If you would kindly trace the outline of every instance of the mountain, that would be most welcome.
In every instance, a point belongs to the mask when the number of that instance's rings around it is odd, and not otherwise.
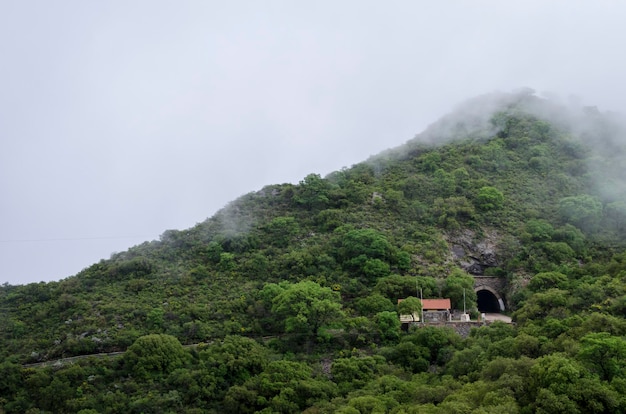
[[[405,144],[324,177],[311,173],[298,184],[275,184],[243,196],[189,230],[166,230],[158,241],[147,242],[105,259],[62,281],[0,288],[0,412],[303,412],[425,412],[626,412],[626,252],[626,188],[624,184],[624,121],[616,114],[558,104],[524,91],[483,95],[468,101]],[[481,312],[494,310],[493,297],[474,290],[479,278],[494,280],[505,311],[512,315],[516,325],[497,323],[474,327],[466,338],[450,327],[422,326],[401,331],[396,300],[422,294],[424,298],[449,297],[455,310],[467,308],[475,321]],[[48,366],[32,365],[64,358],[116,352]]]

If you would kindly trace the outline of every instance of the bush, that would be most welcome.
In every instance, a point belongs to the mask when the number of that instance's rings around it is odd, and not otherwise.
[[[486,210],[494,210],[499,209],[503,206],[504,200],[504,195],[497,188],[488,186],[480,188],[479,192],[476,198],[476,205],[479,209]]]
[[[131,345],[125,353],[123,358],[130,371],[141,378],[148,378],[152,376],[159,376],[171,373],[174,370],[183,366],[187,359],[188,354],[182,346],[178,339],[170,335],[160,334],[153,334],[140,337]]]

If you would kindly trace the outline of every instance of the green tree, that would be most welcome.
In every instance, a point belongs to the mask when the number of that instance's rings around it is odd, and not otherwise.
[[[375,322],[379,333],[383,341],[395,341],[399,338],[401,325],[400,321],[396,312],[388,311],[383,311],[375,314]]]
[[[328,205],[329,201],[330,184],[318,174],[309,174],[300,182],[293,197],[295,202],[310,210],[319,210],[324,208]]]
[[[602,204],[596,197],[586,194],[562,198],[559,202],[559,212],[561,216],[566,222],[570,222],[583,230],[593,230],[596,226],[602,214]]]
[[[391,275],[383,278],[379,278],[375,287],[374,291],[388,298],[393,302],[396,303],[398,299],[404,298],[408,296],[412,296],[417,295],[418,290],[421,289],[424,297],[436,297],[438,294],[438,290],[436,280],[430,277],[415,277],[395,275]]]
[[[527,222],[525,227],[527,232],[530,236],[531,240],[536,241],[550,241],[554,233],[554,228],[548,221],[540,219],[532,219]]]
[[[419,315],[422,309],[422,304],[420,299],[410,296],[402,300],[398,305],[398,312],[402,315],[411,315],[415,322],[415,315]]]
[[[158,333],[162,332],[164,325],[164,309],[160,308],[154,308],[147,314],[146,321],[147,325],[151,332]]]
[[[475,218],[475,211],[474,207],[466,197],[462,196],[445,198],[439,197],[434,200],[432,210],[437,222],[445,228],[452,230],[456,230],[460,228],[459,222],[463,222]]]
[[[339,227],[344,224],[344,216],[345,212],[340,209],[327,209],[319,212],[314,218],[316,225],[320,227],[323,231],[331,231]]]
[[[535,275],[530,281],[527,287],[534,292],[543,291],[553,288],[564,288],[567,282],[567,276],[561,273],[557,272],[543,272]]]
[[[477,295],[474,290],[474,278],[460,270],[453,271],[445,280],[442,290],[443,297],[451,299],[451,304],[454,309],[463,309],[465,304],[465,309],[468,311],[476,308]]]
[[[431,172],[435,171],[441,162],[441,156],[439,152],[435,151],[431,151],[421,156],[418,160],[421,164],[422,169],[427,172]]]
[[[342,257],[346,260],[357,258],[363,255],[369,258],[375,258],[385,260],[389,260],[392,254],[393,248],[385,236],[373,229],[356,229],[347,232],[343,237],[341,242],[340,253]]]
[[[349,407],[343,407],[338,410],[338,414],[359,413],[372,413],[370,414],[385,413],[389,411],[385,400],[370,395],[362,396],[353,397],[349,399]]]
[[[209,242],[206,248],[206,255],[209,260],[214,263],[219,263],[221,254],[223,253],[223,250],[222,245],[215,241],[210,241],[212,242]]]
[[[170,373],[177,368],[182,367],[186,362],[188,357],[187,353],[178,340],[178,339],[170,335],[162,334],[152,334],[140,337],[124,352],[124,361],[132,372],[140,378],[147,378],[151,376],[159,376]]]
[[[384,364],[384,358],[379,356],[373,357],[353,357],[347,358],[339,358],[334,361],[331,370],[334,382],[338,384],[340,391],[345,394],[349,391],[362,387],[373,378],[379,369],[379,365]]]
[[[476,197],[476,205],[479,209],[486,210],[494,210],[502,208],[505,198],[503,193],[495,187],[487,186],[480,188],[478,193]]]
[[[434,182],[437,187],[436,193],[444,197],[451,196],[455,191],[456,187],[456,183],[453,175],[449,173],[442,169],[438,169],[434,172],[433,179],[434,177]]]
[[[295,218],[287,216],[288,217],[276,217],[268,224],[267,229],[270,244],[279,247],[287,247],[294,236],[298,234],[299,230],[299,225]]]
[[[618,231],[623,231],[626,225],[626,200],[621,199],[607,204],[606,207],[605,212],[609,221],[614,228]]]
[[[258,375],[247,380],[244,384],[231,387],[224,398],[224,407],[226,412],[239,413],[268,412],[293,413],[301,412],[306,408],[312,405],[314,400],[331,400],[336,394],[332,383],[326,379],[312,377],[312,369],[304,363],[284,360],[270,362],[263,372]]]
[[[365,280],[370,281],[386,276],[390,273],[390,267],[389,263],[394,260],[394,249],[385,236],[372,229],[358,229],[349,231],[341,238],[341,245],[339,251],[339,256],[343,261],[343,265],[345,269],[359,274],[365,277]]]
[[[385,202],[385,206],[390,209],[397,212],[401,211],[406,204],[403,192],[398,190],[389,189],[384,192],[383,198]]]
[[[590,377],[584,367],[575,360],[569,358],[565,355],[556,353],[539,358],[530,370],[530,394],[536,396],[532,408],[537,412],[555,413],[566,412],[579,413],[596,412],[600,413],[609,412],[618,412],[621,398],[618,393],[609,387],[606,382],[601,382],[598,378]]]
[[[480,345],[474,345],[454,353],[450,361],[446,365],[446,372],[456,378],[463,376],[467,376],[473,380],[477,379],[482,369],[487,361],[485,350]]]
[[[376,280],[379,278],[387,276],[390,272],[390,268],[389,264],[385,262],[380,259],[367,259],[364,263],[361,270],[367,280]]]
[[[286,332],[296,332],[304,334],[310,338],[314,338],[318,335],[320,328],[343,317],[339,294],[312,281],[303,281],[298,283],[289,285],[273,299],[272,312],[284,320]]]
[[[220,254],[219,267],[219,269],[223,271],[228,271],[233,270],[236,266],[235,257],[234,253],[224,252]]]
[[[269,362],[269,351],[264,347],[252,339],[239,336],[226,336],[223,341],[212,344],[205,349],[199,352],[199,356],[202,362],[201,365],[222,379],[227,386],[241,384],[250,378],[262,372]]]
[[[429,350],[425,347],[416,344],[410,341],[402,340],[399,344],[394,347],[382,348],[380,352],[386,359],[394,364],[407,368],[410,372],[417,373],[427,371],[430,364],[429,361]]]
[[[563,226],[556,229],[553,236],[553,240],[559,242],[563,242],[567,243],[576,254],[580,254],[584,252],[585,248],[585,236],[579,229],[572,225],[568,224]]]
[[[378,293],[374,293],[366,297],[355,300],[354,306],[357,311],[362,315],[371,316],[380,312],[387,311],[394,311],[395,307],[392,301]]]
[[[453,174],[457,187],[457,191],[465,189],[469,186],[470,182],[470,176],[466,169],[462,167],[456,169],[452,172],[452,176]]]
[[[0,365],[0,395],[7,399],[13,398],[13,397],[23,385],[23,379],[21,373],[21,367],[14,358],[11,358],[3,361]]]
[[[533,385],[539,388],[548,389],[557,394],[566,394],[570,386],[578,381],[584,374],[584,368],[576,361],[562,354],[551,354],[538,359],[536,363],[531,369],[530,373],[533,380]]]
[[[536,320],[540,321],[549,316],[554,315],[560,319],[569,314],[567,308],[571,300],[571,296],[568,291],[554,288],[545,291],[537,292],[525,301],[521,307],[514,313],[514,318],[518,323],[522,324]]]
[[[449,351],[454,349],[461,341],[461,337],[452,329],[448,327],[443,327],[425,326],[414,330],[402,340],[409,341],[428,350],[430,354],[427,358],[432,363],[445,363],[448,357]]]
[[[542,250],[548,260],[552,263],[562,263],[570,261],[574,259],[576,255],[574,251],[567,243],[563,242],[544,242],[539,244],[539,246]]]
[[[581,340],[581,348],[578,354],[578,358],[592,370],[598,374],[602,380],[610,381],[617,376],[626,378],[626,340],[620,337],[613,336],[607,332],[599,332],[585,335]]]

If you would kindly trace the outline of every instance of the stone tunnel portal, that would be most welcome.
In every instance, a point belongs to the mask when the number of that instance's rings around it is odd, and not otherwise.
[[[504,303],[501,297],[487,288],[484,288],[476,290],[477,298],[477,302],[478,310],[482,313],[497,313],[501,312],[505,310]]]

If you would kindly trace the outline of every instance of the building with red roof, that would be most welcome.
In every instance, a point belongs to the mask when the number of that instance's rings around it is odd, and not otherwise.
[[[443,322],[448,321],[450,317],[451,303],[450,299],[446,298],[442,298],[438,299],[421,299],[422,307],[423,322]],[[410,323],[420,321],[420,315],[413,314],[411,315],[400,315],[400,319],[401,323]],[[402,299],[398,299],[398,304],[404,300]]]
[[[450,299],[421,299],[423,311],[449,311],[451,308],[451,303]]]

